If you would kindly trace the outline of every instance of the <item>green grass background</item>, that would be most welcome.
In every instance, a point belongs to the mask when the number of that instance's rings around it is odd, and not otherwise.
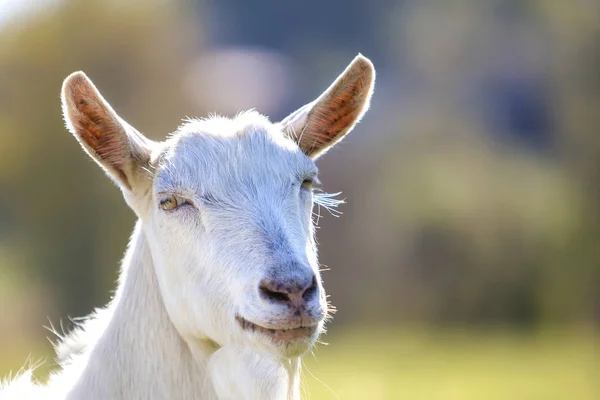
[[[305,391],[310,399],[356,399],[495,400],[529,399],[534,400],[600,400],[600,362],[597,337],[585,331],[566,333],[549,332],[532,334],[496,331],[475,333],[467,331],[440,331],[436,332],[383,330],[372,332],[355,332],[328,338],[330,344],[316,349],[314,357],[306,356]]]

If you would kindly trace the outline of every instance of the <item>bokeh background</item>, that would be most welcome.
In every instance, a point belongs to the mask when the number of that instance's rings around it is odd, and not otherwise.
[[[339,219],[322,210],[318,233],[326,287],[338,311],[322,344],[306,360],[304,392],[309,399],[600,399],[600,2],[593,0],[335,0],[323,1],[227,0],[0,0],[0,377],[27,361],[47,360],[37,373],[43,378],[54,365],[47,325],[70,327],[69,317],[83,316],[108,302],[135,218],[116,189],[64,128],[58,97],[62,80],[72,71],[84,69],[123,118],[153,139],[161,139],[178,126],[183,118],[218,112],[229,116],[253,106],[276,121],[319,95],[359,51],[373,60],[378,72],[372,108],[352,134],[319,162],[324,189],[347,199]]]

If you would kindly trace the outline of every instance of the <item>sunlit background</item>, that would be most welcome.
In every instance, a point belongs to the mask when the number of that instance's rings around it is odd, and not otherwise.
[[[309,399],[492,399],[600,399],[600,2],[593,0],[436,0],[309,0],[305,1],[245,0],[45,0],[0,0],[0,377],[20,368],[27,359],[47,361],[37,372],[43,378],[53,366],[52,336],[43,326],[71,326],[68,318],[85,315],[108,301],[135,218],[116,189],[64,128],[58,97],[62,80],[71,72],[84,69],[122,117],[153,139],[162,139],[186,118],[216,112],[231,116],[253,106],[276,121],[319,95],[359,51],[373,60],[378,73],[372,108],[352,134],[318,163],[325,190],[347,199],[339,219],[322,210],[318,233],[326,289],[339,310],[314,355],[307,355],[303,391]]]

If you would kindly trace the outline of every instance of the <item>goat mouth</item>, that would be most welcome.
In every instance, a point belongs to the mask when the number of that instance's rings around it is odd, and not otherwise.
[[[311,338],[317,331],[319,325],[303,326],[287,329],[276,329],[264,327],[249,321],[239,316],[236,316],[236,320],[243,330],[250,332],[256,332],[264,334],[276,342],[285,343],[304,340]]]

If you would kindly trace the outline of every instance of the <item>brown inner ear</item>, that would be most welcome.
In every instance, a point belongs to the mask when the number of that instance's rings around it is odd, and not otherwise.
[[[131,188],[124,170],[123,161],[128,158],[126,150],[128,146],[123,139],[126,134],[123,130],[120,124],[111,117],[108,110],[101,104],[94,104],[82,97],[76,100],[76,107],[80,112],[77,124],[79,125],[77,131],[78,134],[88,147],[92,149],[100,159],[104,162],[106,166],[111,168],[118,174],[124,185],[131,189]]]
[[[349,73],[337,82],[328,91],[324,98],[318,100],[307,116],[307,124],[305,131],[300,140],[300,146],[307,155],[311,156],[328,144],[343,136],[354,126],[365,104],[365,100],[368,95],[369,85],[372,79],[371,67],[363,63],[353,65]]]
[[[126,160],[131,160],[131,155],[122,123],[117,118],[113,111],[109,109],[95,97],[99,95],[85,85],[71,86],[72,94],[66,98],[69,108],[69,118],[76,134],[88,150],[106,167],[111,169],[128,189],[132,188],[124,171]]]

